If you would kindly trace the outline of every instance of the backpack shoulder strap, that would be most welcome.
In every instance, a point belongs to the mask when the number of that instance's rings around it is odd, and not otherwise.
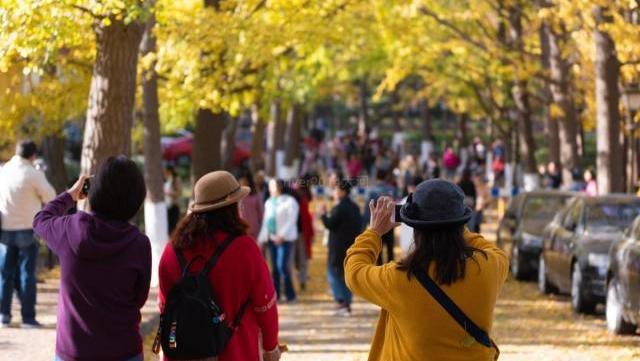
[[[207,275],[210,271],[216,264],[222,254],[225,250],[237,236],[233,234],[230,234],[216,249],[213,255],[207,262],[202,270],[202,274]]]
[[[175,249],[174,247],[174,251],[177,257],[181,271],[185,271],[184,270],[187,265],[186,259],[185,259],[184,255],[180,249]]]
[[[232,328],[234,329],[238,327],[245,312],[248,306],[250,305],[251,301],[250,296],[243,304],[238,312],[231,325]]]
[[[455,303],[431,278],[425,270],[417,272],[413,272],[416,278],[429,293],[450,315],[461,327],[479,343],[489,348],[495,348],[499,355],[499,351],[497,347],[486,332],[476,325]]]

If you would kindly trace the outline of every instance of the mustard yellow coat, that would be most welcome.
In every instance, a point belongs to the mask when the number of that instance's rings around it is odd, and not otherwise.
[[[454,319],[438,304],[413,276],[409,281],[406,272],[397,269],[397,263],[392,262],[382,266],[376,266],[376,261],[381,249],[381,238],[375,231],[368,229],[358,236],[353,246],[348,250],[345,262],[345,280],[352,292],[377,305],[382,308],[373,339],[369,356],[370,361],[455,361],[462,360],[493,361],[495,351],[475,342],[469,348],[462,345],[467,335]],[[480,254],[474,256],[477,263],[470,259],[467,262],[465,278],[449,286],[440,286],[447,295],[482,329],[491,333],[494,308],[500,290],[506,279],[508,271],[508,259],[504,252],[478,234],[465,230],[464,236],[468,245],[484,250],[487,254],[487,259]],[[434,278],[434,265],[431,265],[430,276]]]

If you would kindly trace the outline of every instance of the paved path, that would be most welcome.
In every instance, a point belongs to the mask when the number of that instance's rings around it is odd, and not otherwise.
[[[20,306],[15,295],[12,309],[13,317],[12,327],[0,329],[0,361],[49,361],[53,360],[55,349],[55,330],[59,280],[48,280],[38,284],[37,319],[45,326],[41,329],[20,329]],[[143,331],[149,330],[155,322],[157,315],[157,307],[156,303],[157,291],[152,289],[148,300],[142,312],[142,326]]]
[[[538,293],[534,283],[523,283],[510,280],[505,286],[497,305],[493,335],[502,350],[501,360],[512,361],[623,361],[640,360],[640,336],[617,337],[607,334],[604,315],[586,316],[577,316],[572,313],[567,297],[563,296],[544,297]],[[334,316],[325,276],[325,266],[326,252],[320,244],[316,244],[314,258],[311,264],[311,278],[308,291],[301,294],[297,305],[280,305],[281,341],[289,345],[290,352],[284,355],[283,361],[363,361],[367,359],[370,341],[378,314],[378,308],[355,298],[353,316],[349,318]],[[50,281],[39,285],[38,318],[48,327],[42,330],[0,329],[0,361],[50,361],[53,356],[55,337],[55,312],[57,296],[57,283]],[[143,313],[148,330],[153,329],[156,315],[154,291]],[[152,336],[148,336],[145,345],[146,360],[158,359],[149,352]],[[495,232],[495,225],[489,225],[485,230],[489,236]]]

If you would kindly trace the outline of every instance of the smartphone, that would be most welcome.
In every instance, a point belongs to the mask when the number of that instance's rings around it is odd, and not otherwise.
[[[90,186],[90,179],[88,178],[86,178],[83,183],[82,189],[81,192],[84,196],[88,196],[88,194]]]
[[[394,212],[392,213],[392,217],[391,221],[394,222],[400,222],[400,209],[402,208],[402,204],[395,204],[394,207]]]

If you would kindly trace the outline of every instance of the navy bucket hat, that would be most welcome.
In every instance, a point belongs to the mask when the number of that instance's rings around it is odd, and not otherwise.
[[[432,179],[420,183],[416,188],[415,192],[409,195],[405,204],[401,207],[399,216],[401,221],[411,227],[418,229],[430,230],[448,228],[462,225],[468,222],[472,215],[472,210],[468,207],[464,205],[464,193],[458,186],[448,181],[439,179]]]

